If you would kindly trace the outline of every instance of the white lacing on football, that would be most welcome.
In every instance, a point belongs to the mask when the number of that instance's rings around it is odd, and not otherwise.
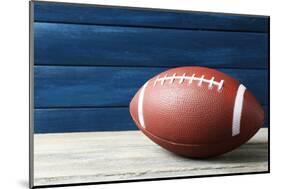
[[[203,82],[204,83],[209,83],[208,88],[211,89],[214,87],[212,86],[217,86],[217,90],[220,91],[222,90],[223,86],[224,80],[219,81],[215,81],[215,77],[213,77],[210,79],[205,79],[205,76],[203,75],[200,77],[195,77],[195,74],[194,74],[190,76],[186,76],[186,73],[182,74],[184,75],[177,76],[175,72],[172,76],[165,75],[165,76],[161,78],[158,76],[154,82],[154,86],[156,86],[159,81],[162,86],[167,81],[171,84],[177,80],[178,80],[179,84],[181,84],[186,80],[188,80],[188,84],[192,84],[193,81],[199,81],[198,84],[198,86],[201,86]]]

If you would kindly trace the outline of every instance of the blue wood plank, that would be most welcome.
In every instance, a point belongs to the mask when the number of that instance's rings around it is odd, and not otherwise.
[[[129,113],[128,108],[85,108],[80,109],[35,109],[35,133],[45,133],[68,132],[74,132],[97,131],[108,131],[131,130],[135,130],[137,129],[131,118]]]
[[[35,65],[96,65],[119,66],[161,66],[172,67],[186,65],[196,65],[216,67],[239,68],[266,68],[268,63],[268,35],[263,33],[220,32],[214,31],[198,31],[167,29],[136,28],[84,25],[56,24],[49,23],[37,23],[34,25],[35,33]]]
[[[112,131],[133,130],[137,130],[137,129],[130,116],[128,107],[118,108],[89,108],[67,109],[35,109],[35,133],[49,133],[72,132],[76,132],[99,131]],[[268,127],[268,122],[266,118],[264,125],[264,127]],[[265,113],[267,114],[267,106],[264,106]]]
[[[41,2],[35,2],[35,21],[46,22],[78,23],[83,24],[91,24],[114,25],[133,26],[156,27],[175,28],[196,29],[219,30],[244,31],[259,32],[268,32],[268,17],[264,16],[244,15],[240,15],[217,13],[183,11],[167,10],[119,7],[102,6],[92,5],[68,4]]]
[[[43,66],[35,66],[34,74],[35,90],[35,107],[80,107],[103,106],[127,106],[129,102],[138,89],[150,78],[167,69],[168,68],[145,68],[141,67],[137,68],[125,67],[83,67]],[[259,101],[263,104],[267,104],[268,93],[267,70],[261,70],[219,69],[220,71],[224,72],[241,81],[246,87],[252,91]]]

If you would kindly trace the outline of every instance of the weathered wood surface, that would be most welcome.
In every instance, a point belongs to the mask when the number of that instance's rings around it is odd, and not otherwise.
[[[34,139],[34,181],[35,186],[72,183],[91,182],[121,180],[172,177],[181,176],[210,175],[217,174],[238,173],[257,172],[268,171],[268,133],[267,129],[261,129],[248,143],[230,153],[215,158],[202,160],[190,159],[177,156],[164,150],[153,143],[138,131],[108,132],[73,133],[63,134],[35,134]]]

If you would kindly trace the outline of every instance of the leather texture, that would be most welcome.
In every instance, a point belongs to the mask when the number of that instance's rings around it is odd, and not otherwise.
[[[222,154],[237,148],[251,138],[258,130],[262,126],[264,118],[264,113],[262,108],[250,91],[246,90],[244,97],[241,116],[240,132],[237,136],[232,136],[232,125],[233,111],[236,94],[240,83],[236,80],[225,74],[216,70],[202,67],[180,67],[165,71],[149,80],[144,92],[143,103],[143,115],[145,128],[139,123],[138,112],[138,105],[140,89],[133,98],[130,104],[130,112],[133,119],[140,130],[153,141],[168,150],[183,156],[194,157],[209,157]],[[210,83],[206,82],[201,82],[197,80],[191,80],[186,79],[182,81],[179,79],[168,79],[163,82],[159,80],[155,82],[156,79],[174,76],[193,76],[197,78],[205,77],[203,78],[209,81],[213,78],[215,82],[219,82],[223,79],[223,85],[220,91],[218,85],[213,85],[210,89]]]

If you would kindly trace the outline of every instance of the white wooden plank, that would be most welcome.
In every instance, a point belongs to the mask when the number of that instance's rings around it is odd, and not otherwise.
[[[202,160],[189,159],[177,156],[163,149],[152,142],[139,131],[105,132],[72,133],[56,134],[34,134],[34,181],[35,186],[44,185],[62,184],[91,182],[137,179],[170,177],[221,174],[232,173],[268,171],[268,146],[267,129],[263,128],[246,144],[230,153],[214,158]]]

